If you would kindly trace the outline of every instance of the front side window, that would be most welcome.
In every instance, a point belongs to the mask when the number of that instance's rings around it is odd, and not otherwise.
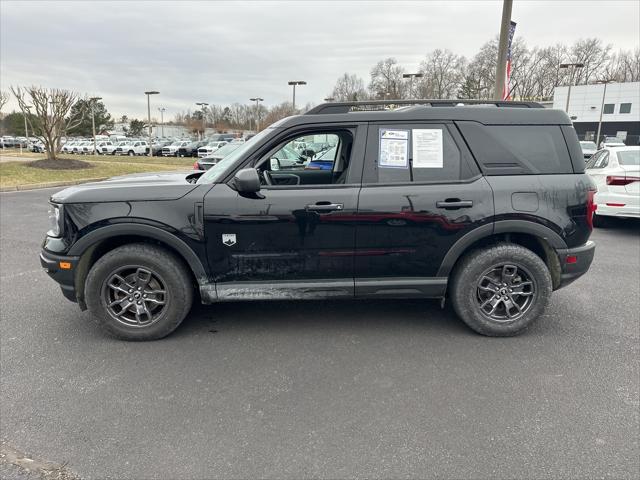
[[[353,142],[353,134],[348,130],[318,131],[304,134],[300,134],[288,139],[258,161],[256,166],[265,186],[324,185],[345,183],[351,159],[351,153]]]
[[[631,112],[631,103],[622,103],[620,104],[619,113],[622,114],[627,114]]]
[[[603,109],[603,113],[606,114],[613,114],[614,112],[614,110],[615,104],[605,104]]]

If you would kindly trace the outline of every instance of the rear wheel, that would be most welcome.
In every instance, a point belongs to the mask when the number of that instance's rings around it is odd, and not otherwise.
[[[132,244],[117,248],[107,253],[96,262],[88,274],[85,285],[85,295],[88,308],[95,317],[99,325],[110,334],[120,339],[139,341],[160,339],[174,331],[184,319],[192,304],[193,292],[191,278],[184,264],[171,253],[159,247],[146,244]]]
[[[133,150],[130,150],[128,153],[129,156],[134,156],[135,154]]]
[[[459,317],[471,328],[481,334],[491,336],[511,336],[519,334],[530,326],[546,310],[552,290],[552,282],[548,268],[541,258],[531,251],[519,245],[511,244],[500,244],[495,246],[473,251],[466,256],[456,268],[453,277],[451,295],[454,308]]]

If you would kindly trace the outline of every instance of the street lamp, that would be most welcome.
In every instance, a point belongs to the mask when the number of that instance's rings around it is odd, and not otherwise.
[[[30,115],[30,109],[33,107],[25,104],[24,109],[27,112],[23,112],[25,129],[25,136],[27,140],[27,149],[29,145],[28,125],[27,120],[27,115]]]
[[[403,73],[403,78],[409,78],[410,80],[409,94],[409,98],[413,96],[413,82],[414,78],[420,78],[424,77],[424,73],[405,73],[404,75]]]
[[[204,102],[196,102],[196,105],[201,107],[202,113],[202,120],[203,128],[202,139],[206,138],[205,137],[206,126],[205,122],[205,118],[206,106],[208,106],[208,103]]]
[[[305,81],[288,81],[288,85],[294,86],[293,87],[293,102],[292,100],[293,108],[294,113],[296,109],[295,107],[296,89],[296,85],[305,85],[308,83]]]
[[[265,99],[258,97],[254,97],[256,98],[250,98],[250,102],[251,101],[256,103],[256,132],[260,131],[259,130],[259,102],[265,101],[263,100]]]
[[[573,82],[573,75],[576,69],[583,68],[585,64],[581,63],[563,63],[559,65],[559,69],[571,69],[571,76],[570,76],[568,89],[565,112],[569,113],[568,112],[571,89]]]
[[[95,124],[95,113],[94,109],[95,105],[96,102],[102,99],[102,97],[92,97],[91,96],[90,101],[92,120],[93,145],[94,147],[94,156],[98,156],[97,147],[96,137]]]
[[[599,140],[601,131],[603,112],[607,87],[607,84],[615,82],[613,79],[605,79],[601,80],[597,80],[595,83],[604,85],[604,87],[602,99],[599,119],[597,132],[596,139],[596,148],[599,144]]]
[[[152,129],[150,113],[150,96],[153,95],[161,93],[157,91],[144,91],[145,95],[147,95],[148,111],[148,136],[149,140],[148,143],[149,151],[148,156],[151,157],[153,156],[152,147],[151,148],[152,140]]]
[[[164,139],[164,124],[163,115],[166,109],[163,107],[157,109],[160,112],[161,116],[161,122],[162,136]]]

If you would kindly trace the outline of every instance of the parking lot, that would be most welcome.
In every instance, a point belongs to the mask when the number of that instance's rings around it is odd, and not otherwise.
[[[89,314],[63,298],[58,287],[40,268],[38,255],[47,220],[48,189],[0,194],[1,234],[1,437],[11,447],[48,461],[64,464],[83,478],[294,478],[306,477],[447,478],[637,478],[640,473],[639,446],[640,222],[622,222],[592,234],[599,247],[590,273],[554,295],[548,313],[525,334],[514,338],[486,338],[470,332],[449,309],[429,301],[354,301],[229,303],[195,309],[179,330],[162,342],[128,343],[107,338],[93,323]]]

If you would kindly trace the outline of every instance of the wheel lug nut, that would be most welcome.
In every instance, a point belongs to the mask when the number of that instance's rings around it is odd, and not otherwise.
[[[131,297],[128,298],[129,301],[133,301],[133,298]]]
[[[138,305],[142,305],[140,304],[143,302],[139,301],[137,303]]]
[[[130,294],[132,292],[134,291],[131,289],[128,290]]]
[[[147,298],[147,295],[145,294],[143,294],[143,298]]]

